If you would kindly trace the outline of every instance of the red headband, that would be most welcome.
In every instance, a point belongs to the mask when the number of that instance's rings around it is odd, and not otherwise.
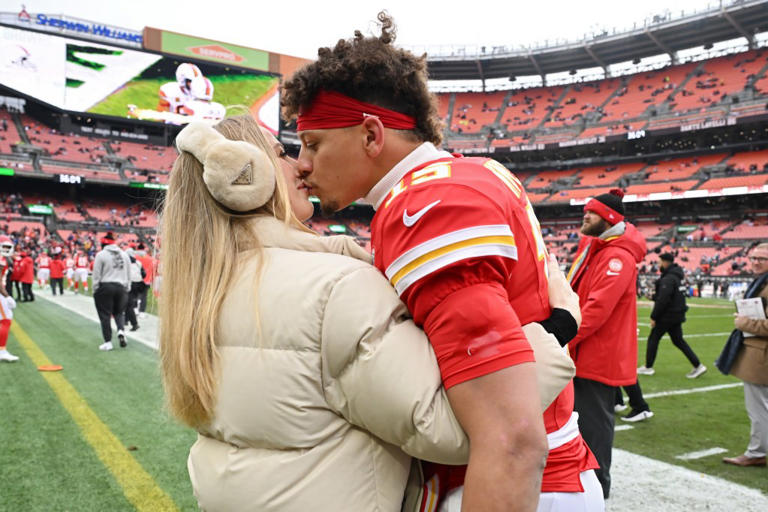
[[[413,117],[391,110],[368,103],[362,102],[337,92],[321,90],[315,96],[311,104],[306,108],[301,109],[297,119],[297,131],[320,129],[330,129],[354,126],[362,123],[365,117],[372,116],[378,117],[386,128],[409,130],[416,128],[416,122]]]
[[[612,225],[614,225],[624,220],[624,216],[593,197],[584,207],[584,211],[592,211],[598,214],[602,218]]]

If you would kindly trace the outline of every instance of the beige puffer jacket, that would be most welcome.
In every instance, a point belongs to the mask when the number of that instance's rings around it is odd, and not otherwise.
[[[238,254],[236,278],[224,302],[217,331],[221,366],[217,405],[211,425],[199,435],[189,454],[188,467],[197,501],[207,511],[400,511],[413,456],[450,465],[467,462],[468,443],[448,404],[433,351],[424,333],[409,320],[407,311],[385,278],[369,263],[331,252],[353,254],[365,260],[366,254],[347,237],[317,237],[288,229],[272,218],[255,219],[266,257],[257,295],[253,293],[258,261],[255,250]],[[557,386],[566,384],[561,371]]]

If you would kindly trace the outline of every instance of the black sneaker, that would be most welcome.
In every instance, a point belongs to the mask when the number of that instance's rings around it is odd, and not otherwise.
[[[125,348],[127,345],[126,341],[125,336],[122,331],[120,331],[117,336],[118,338],[120,347]]]
[[[622,421],[631,422],[638,422],[643,421],[649,418],[653,417],[654,413],[649,410],[638,410],[632,409],[628,415],[621,418]]]
[[[138,324],[133,326],[130,329],[130,331],[137,331],[139,329],[139,325]]]

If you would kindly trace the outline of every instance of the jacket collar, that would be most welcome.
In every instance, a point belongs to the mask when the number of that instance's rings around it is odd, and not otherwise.
[[[365,197],[364,201],[377,209],[386,196],[399,181],[410,171],[416,167],[428,162],[442,158],[453,157],[450,153],[437,149],[431,142],[424,142],[401,160],[373,187]]]
[[[257,215],[250,221],[259,243],[245,243],[241,247],[241,251],[257,249],[258,244],[264,247],[282,248],[300,251],[334,253],[349,256],[371,264],[371,255],[361,247],[357,243],[352,237],[340,235],[336,236],[321,236],[315,233],[303,231],[284,222],[270,215]]]

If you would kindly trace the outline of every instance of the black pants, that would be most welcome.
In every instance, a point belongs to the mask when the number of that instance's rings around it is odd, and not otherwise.
[[[672,324],[666,323],[656,323],[655,327],[653,327],[648,337],[646,353],[646,368],[652,368],[656,358],[659,342],[662,337],[665,333],[669,333],[672,342],[678,349],[682,351],[694,368],[700,366],[700,360],[683,338],[682,327],[682,323],[676,323]]]
[[[575,377],[574,381],[575,410],[579,413],[578,423],[582,436],[598,461],[600,468],[595,470],[598,479],[602,487],[605,499],[609,496],[610,486],[610,471],[615,420],[614,413],[614,408],[616,397],[616,387],[592,380]]]
[[[34,301],[34,294],[32,288],[32,283],[22,283],[23,301],[27,302],[28,301]]]
[[[16,280],[17,281],[11,281],[13,289],[14,288],[15,288],[16,294],[16,300],[20,302],[22,301],[22,297],[23,297],[21,288],[21,284],[20,281]],[[10,288],[7,290],[9,294],[13,294]]]
[[[128,297],[128,293],[124,286],[118,283],[107,282],[105,283],[100,283],[93,295],[102,331],[102,335],[105,342],[109,342],[112,338],[111,317],[114,317],[116,322],[118,331],[124,330],[124,311]]]
[[[632,410],[636,410],[641,411],[650,410],[649,406],[643,397],[641,388],[638,380],[632,385],[623,387],[627,394],[629,399],[629,404]],[[623,396],[621,391],[621,387],[616,387],[616,398],[615,405],[624,405]]]
[[[52,292],[53,295],[56,295],[56,290],[58,286],[60,296],[61,295],[63,295],[63,278],[51,278],[51,282]]]
[[[138,328],[138,322],[135,311],[141,291],[145,284],[143,283],[132,283],[125,310],[126,321],[131,324],[134,328]]]
[[[148,293],[150,286],[147,284],[142,282],[142,285],[138,291],[139,310],[142,314],[146,311],[147,303]]]

